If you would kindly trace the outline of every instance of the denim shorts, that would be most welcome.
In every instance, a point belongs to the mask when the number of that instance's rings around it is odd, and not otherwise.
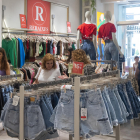
[[[80,96],[81,94],[80,101],[80,108],[87,108],[87,120],[85,121],[80,120],[80,135],[85,138],[90,138],[96,135],[100,134],[107,135],[112,133],[113,131],[109,121],[108,116],[103,99],[102,98],[101,92],[99,89],[95,92],[94,90],[86,91],[81,91]],[[72,134],[74,133],[74,91],[72,90],[67,90],[67,93],[62,92],[57,108],[56,113],[55,119],[54,124],[55,122],[55,128],[61,130],[67,131]]]
[[[27,139],[33,139],[42,133],[42,132],[46,130],[44,121],[41,110],[37,102],[31,103],[29,104],[27,100],[25,98],[24,115],[24,138]],[[9,101],[9,105],[7,105],[8,107],[6,112],[4,116],[4,127],[10,132],[15,135],[19,135],[19,107],[19,103],[18,106],[14,106],[12,105],[13,99],[10,99]]]

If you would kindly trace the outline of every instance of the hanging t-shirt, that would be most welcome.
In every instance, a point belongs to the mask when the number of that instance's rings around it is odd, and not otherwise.
[[[80,25],[77,29],[78,31],[79,29],[82,35],[82,39],[85,40],[85,39],[92,40],[94,34],[96,37],[96,33],[97,29],[96,25],[92,24],[88,24],[84,23]]]
[[[116,28],[114,24],[109,22],[107,23],[102,25],[99,29],[98,38],[102,38],[103,40],[107,40],[112,39],[112,32],[115,33],[116,33]]]
[[[41,83],[52,81],[59,80],[61,80],[57,77],[60,76],[61,76],[60,71],[60,70],[56,68],[57,69],[46,70],[39,68],[38,72],[35,78],[37,79],[38,77],[38,82]],[[41,69],[41,73],[40,71]]]

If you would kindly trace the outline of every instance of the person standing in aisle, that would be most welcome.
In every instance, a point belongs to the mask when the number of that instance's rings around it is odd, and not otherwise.
[[[135,73],[138,66],[139,58],[138,56],[137,56],[134,57],[135,63],[133,65],[133,70]]]
[[[119,65],[120,73],[120,77],[125,75],[125,58],[123,54],[123,58],[119,53]],[[121,46],[119,46],[120,48],[121,51]]]
[[[48,53],[43,57],[42,62],[41,68],[39,68],[38,72],[35,78],[36,78],[35,82],[33,84],[43,83],[51,81],[60,80],[58,77],[61,76],[60,71],[57,67],[55,58],[54,57],[54,56],[49,53]]]
[[[10,75],[10,66],[7,60],[7,58],[5,50],[2,48],[0,48],[0,75],[2,76],[6,75]]]
[[[139,94],[140,92],[140,62],[138,62],[138,65],[136,70],[135,77],[138,82],[139,90]]]

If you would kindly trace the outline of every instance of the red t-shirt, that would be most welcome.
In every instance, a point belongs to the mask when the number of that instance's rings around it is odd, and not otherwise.
[[[80,25],[77,29],[78,31],[79,29],[82,35],[82,39],[85,39],[83,40],[87,39],[91,40],[94,34],[96,37],[96,33],[97,29],[96,25],[92,24],[88,24],[84,23]]]
[[[109,22],[107,23],[102,25],[99,29],[98,38],[103,38],[103,40],[107,40],[112,39],[112,32],[115,33],[116,33],[116,28],[114,24]]]

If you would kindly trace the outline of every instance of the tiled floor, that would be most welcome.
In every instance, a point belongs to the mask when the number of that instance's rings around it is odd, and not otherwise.
[[[121,126],[121,140],[140,140],[140,119],[138,120],[135,121],[135,126],[133,129],[130,125],[130,123],[128,123],[124,125]],[[18,139],[8,137],[5,131],[2,131],[1,129],[2,127],[0,123],[0,140],[16,140]],[[113,138],[102,136],[97,136],[92,139],[89,140],[116,140]],[[55,139],[52,140],[68,140],[68,135],[61,132],[59,132],[60,136],[59,138]]]

